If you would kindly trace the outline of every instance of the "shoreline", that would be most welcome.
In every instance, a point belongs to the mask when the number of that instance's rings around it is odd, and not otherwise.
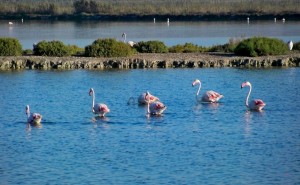
[[[246,68],[260,68],[283,67],[300,67],[300,52],[291,52],[287,55],[252,57],[236,56],[232,54],[222,53],[173,53],[157,54],[155,53],[139,54],[127,57],[108,58],[98,57],[100,58],[90,57],[58,57],[36,56],[0,56],[0,71],[17,70],[54,70],[52,69],[69,70],[85,69],[92,70],[123,69],[136,69],[159,68],[212,68],[214,67],[219,68],[223,67]]]
[[[118,15],[109,15],[95,14],[91,15],[85,14],[81,14],[49,15],[26,14],[0,14],[0,20],[16,20],[20,19],[35,20],[68,21],[80,21],[84,20],[99,21],[124,21],[128,22],[133,21],[153,21],[153,18],[156,18],[157,21],[164,21],[169,18],[172,21],[237,21],[246,20],[248,16],[253,20],[273,20],[276,16],[279,22],[283,18],[296,21],[300,19],[300,13],[268,14],[269,13],[263,14],[254,13],[224,14],[210,14],[188,15],[190,14],[184,15],[144,15],[132,14]]]

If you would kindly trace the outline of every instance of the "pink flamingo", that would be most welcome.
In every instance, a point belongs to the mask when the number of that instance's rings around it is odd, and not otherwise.
[[[155,96],[151,95],[148,91],[144,93],[139,96],[138,101],[139,104],[146,104],[148,103],[148,99],[150,103],[152,103],[160,100],[159,99],[159,98]]]
[[[41,126],[42,115],[38,113],[34,113],[30,114],[30,109],[29,105],[26,105],[26,112],[27,118],[28,128],[31,125],[39,127]]]
[[[258,110],[258,111],[262,110],[265,105],[267,105],[262,101],[264,100],[259,99],[255,99],[250,102],[250,104],[248,104],[248,100],[252,89],[252,86],[250,82],[243,82],[241,86],[241,88],[244,88],[245,86],[249,86],[250,88],[246,99],[245,102],[246,107],[250,109],[251,110]]]
[[[148,99],[146,100],[148,105],[148,111],[147,109],[148,114],[152,115],[156,115],[158,116],[162,114],[166,109],[167,107],[162,103],[158,101],[154,102],[151,102],[150,97],[150,93],[146,92],[145,99]]]
[[[208,91],[203,95],[201,100],[204,102],[215,103],[219,101],[220,99],[224,97],[224,96],[214,91],[210,91],[212,90]],[[196,95],[197,100],[200,101],[197,97],[198,97],[201,87],[201,81],[198,79],[197,79],[193,81],[192,85],[193,87],[198,84],[199,84],[199,87],[197,92]]]
[[[92,88],[90,88],[89,95],[92,96],[92,111],[94,114],[98,114],[100,117],[104,117],[106,113],[110,112],[110,109],[107,107],[108,106],[102,103],[99,103],[95,104],[95,96],[94,89]]]

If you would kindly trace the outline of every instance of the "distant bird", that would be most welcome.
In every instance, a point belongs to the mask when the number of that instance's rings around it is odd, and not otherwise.
[[[41,126],[42,115],[38,113],[34,113],[30,114],[30,109],[29,105],[26,105],[26,109],[27,121],[29,127],[30,125],[37,126]]]
[[[201,101],[198,97],[201,87],[201,81],[198,79],[197,79],[193,81],[192,85],[193,87],[197,85],[198,83],[199,85],[199,86],[198,90],[196,94],[196,97],[197,101],[207,102],[211,103],[215,103],[219,101],[220,99],[224,97],[223,95],[211,90],[206,92],[203,96],[202,95]]]
[[[99,103],[95,104],[95,96],[94,89],[92,88],[90,88],[89,95],[92,96],[92,112],[95,114],[99,115],[100,117],[104,117],[106,113],[110,112],[110,109],[107,107],[108,106],[102,103]]]
[[[256,99],[252,100],[248,105],[248,101],[252,88],[252,86],[250,82],[243,82],[241,86],[241,88],[245,88],[243,87],[248,86],[250,87],[249,90],[248,94],[246,98],[245,103],[246,107],[250,109],[251,110],[255,110],[259,111],[263,109],[263,108],[266,104],[262,101],[264,100],[258,99]]]
[[[128,41],[127,44],[128,44],[132,47],[137,44],[136,42],[132,41]],[[126,33],[123,33],[122,36],[122,38],[124,38],[123,42],[126,43],[126,35],[127,37]]]
[[[132,47],[137,44],[136,42],[132,41],[128,41],[127,43]]]
[[[292,50],[293,46],[293,42],[291,40],[288,42],[288,46],[289,50]]]
[[[283,24],[285,22],[285,18],[283,18],[282,20]]]
[[[122,34],[122,38],[124,38],[124,40],[123,40],[125,44],[126,40],[126,33],[124,33]]]
[[[147,110],[148,114],[153,115],[159,116],[160,115],[165,111],[167,107],[162,103],[158,101],[154,102],[151,103],[150,97],[147,91],[146,95],[148,108]]]
[[[159,98],[153,95],[151,95],[148,91],[146,92],[141,94],[138,98],[138,103],[141,104],[147,104],[148,102],[152,103],[160,100],[159,99]]]
[[[9,25],[13,25],[13,22],[8,22]]]

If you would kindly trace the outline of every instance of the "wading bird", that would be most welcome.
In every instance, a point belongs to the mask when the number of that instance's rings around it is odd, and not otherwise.
[[[26,105],[26,110],[27,120],[28,128],[30,125],[40,127],[41,125],[42,115],[38,113],[34,113],[30,114],[30,109],[29,105]]]
[[[250,82],[243,82],[241,86],[241,89],[245,87],[245,86],[249,86],[250,87],[249,90],[248,94],[246,98],[245,103],[246,107],[250,109],[251,110],[257,110],[259,111],[263,109],[263,108],[266,104],[260,99],[256,99],[252,100],[248,105],[248,101],[252,88],[252,86]]]
[[[99,115],[100,117],[104,117],[106,113],[110,112],[110,109],[107,107],[108,106],[102,103],[99,103],[95,104],[95,96],[94,89],[92,88],[90,88],[89,95],[92,96],[92,112],[95,114]]]
[[[293,46],[293,42],[291,40],[288,42],[288,46],[289,50],[292,50]]]
[[[192,85],[193,87],[198,84],[199,84],[199,86],[198,90],[196,94],[196,97],[197,101],[207,102],[211,103],[215,103],[219,101],[220,99],[224,97],[223,95],[211,90],[210,91],[206,91],[204,95],[203,95],[201,99],[197,98],[200,96],[198,96],[201,88],[201,81],[198,79],[197,79],[193,81]]]
[[[165,111],[167,107],[162,103],[158,101],[154,102],[151,102],[150,97],[150,93],[149,95],[147,91],[145,98],[146,96],[148,107],[147,107],[148,109],[147,110],[148,114],[153,115],[159,116],[160,115]]]
[[[151,95],[148,91],[146,92],[141,94],[138,98],[138,103],[141,104],[147,104],[148,102],[152,103],[156,101],[159,101],[159,98],[153,95]]]

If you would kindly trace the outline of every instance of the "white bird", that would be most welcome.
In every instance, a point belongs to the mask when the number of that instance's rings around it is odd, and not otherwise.
[[[127,44],[128,44],[132,47],[137,44],[136,42],[132,41],[128,41]],[[125,33],[123,33],[122,36],[124,38],[123,42],[126,43],[126,38],[127,34]]]
[[[224,97],[223,95],[211,90],[210,91],[206,91],[206,93],[202,96],[201,100],[199,100],[198,96],[201,88],[201,81],[199,79],[195,79],[192,84],[193,87],[198,84],[199,84],[199,86],[198,90],[196,94],[196,97],[197,101],[209,102],[210,103],[215,103],[219,101],[220,99]]]
[[[13,22],[8,22],[9,25],[13,25]]]
[[[41,126],[42,115],[38,113],[34,113],[30,114],[30,109],[29,105],[26,105],[26,109],[27,121],[29,127],[31,125],[39,127]]]
[[[290,40],[288,43],[289,50],[292,50],[293,46],[293,42]]]
[[[252,86],[250,82],[243,82],[241,86],[241,88],[245,88],[243,87],[248,86],[250,87],[249,90],[248,94],[246,98],[245,103],[246,107],[250,109],[251,110],[255,110],[259,111],[263,109],[263,108],[266,104],[262,101],[264,100],[259,99],[255,99],[250,102],[250,104],[248,104],[248,100],[252,89]]]
[[[98,114],[100,117],[104,117],[106,113],[110,112],[110,110],[107,106],[106,104],[100,103],[95,104],[95,96],[94,89],[92,88],[90,88],[89,95],[92,96],[92,111],[94,114]]]
[[[154,102],[151,103],[148,92],[146,94],[148,107],[147,107],[148,109],[147,110],[148,114],[153,115],[159,116],[160,115],[165,111],[167,107],[162,103],[158,101]]]

